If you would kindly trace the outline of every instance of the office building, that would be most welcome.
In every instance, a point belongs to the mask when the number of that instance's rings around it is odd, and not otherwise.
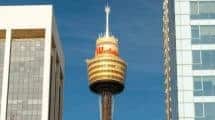
[[[64,64],[63,55],[62,52],[57,29],[53,12],[53,7],[50,5],[20,5],[16,6],[0,6],[0,120],[62,120],[63,92]]]
[[[163,9],[163,18],[164,62],[165,74],[166,112],[166,116],[167,120],[215,120],[215,113],[214,115],[215,107],[215,0],[164,0]]]

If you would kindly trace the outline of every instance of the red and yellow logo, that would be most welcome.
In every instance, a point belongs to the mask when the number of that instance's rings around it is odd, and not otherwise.
[[[95,52],[96,56],[98,55],[105,54],[108,53],[106,54],[111,54],[116,56],[120,55],[118,53],[118,49],[116,45],[112,43],[107,43],[103,44],[97,45],[96,50],[96,54]]]

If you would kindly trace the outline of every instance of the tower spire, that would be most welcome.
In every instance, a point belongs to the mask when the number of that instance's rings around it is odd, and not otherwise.
[[[106,0],[105,12],[106,14],[106,32],[105,36],[108,37],[110,36],[109,25],[109,21],[110,9],[111,11],[109,4],[109,0]]]

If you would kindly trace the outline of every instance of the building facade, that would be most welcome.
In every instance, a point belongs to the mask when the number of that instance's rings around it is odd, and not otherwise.
[[[215,53],[215,0],[164,0],[163,7],[163,41],[165,78],[166,110],[166,116],[167,120],[215,120]]]
[[[24,6],[0,6],[0,79],[0,120],[62,120],[63,95],[64,61],[56,25],[53,13],[53,7],[50,5],[26,5]]]

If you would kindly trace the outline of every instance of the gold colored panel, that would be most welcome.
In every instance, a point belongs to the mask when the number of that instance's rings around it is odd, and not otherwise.
[[[97,76],[91,79],[93,80],[90,80],[90,84],[91,83],[95,81],[112,81],[112,80],[121,82],[122,83],[125,81],[121,78],[116,76],[113,76],[109,75],[111,76],[103,75],[99,75],[101,76]]]
[[[89,75],[90,80],[96,76],[100,75],[113,76],[119,77],[119,78],[123,80],[124,79],[124,75],[114,72],[106,71],[104,72],[97,72],[93,74]]]
[[[13,39],[17,39],[32,38],[44,38],[45,36],[45,30],[43,29],[13,29],[12,32],[12,37]]]
[[[120,74],[123,76],[124,76],[124,71],[119,70],[112,68],[102,68],[104,67],[100,68],[94,69],[88,72],[90,73],[87,74],[91,75],[99,72],[112,72]]]
[[[113,80],[118,82],[123,83],[126,69],[126,65],[124,61],[117,57],[103,56],[105,57],[97,57],[88,61],[88,73],[89,81],[90,83],[94,83],[96,81],[104,81]]]
[[[98,68],[105,67],[116,67],[114,68],[118,67],[116,68],[122,71],[125,71],[125,66],[116,66],[116,64],[112,65],[114,64],[104,64],[106,65],[102,64],[94,64],[90,66],[89,65],[88,71],[91,71]]]
[[[126,66],[116,62],[106,61],[102,62],[99,62],[92,64],[88,66],[88,71],[91,71],[93,69],[105,67],[109,67],[119,69],[123,71],[125,70]]]
[[[121,75],[116,73],[108,72],[100,72],[102,73],[97,73],[90,76],[89,77],[90,81],[91,80],[95,77],[102,76],[111,76],[120,78],[122,81],[124,78],[125,77]]]
[[[1,40],[6,38],[6,30],[0,30],[0,40]]]
[[[88,65],[92,64],[96,62],[100,62],[107,61],[117,62],[123,65],[126,65],[125,61],[124,61],[118,57],[114,56],[110,55],[112,56],[102,56],[96,57],[93,59],[87,61]]]

